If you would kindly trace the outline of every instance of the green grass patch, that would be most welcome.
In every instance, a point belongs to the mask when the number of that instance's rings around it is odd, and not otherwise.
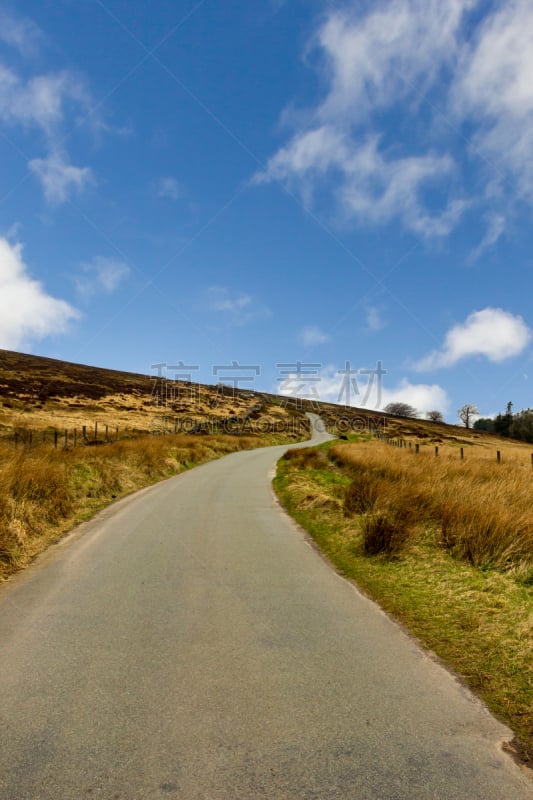
[[[532,586],[518,580],[516,575],[495,569],[481,569],[457,557],[439,543],[440,530],[427,521],[409,519],[409,535],[398,552],[370,556],[364,553],[364,527],[368,514],[346,515],[342,498],[354,478],[354,473],[328,459],[330,448],[310,448],[280,461],[274,485],[281,502],[294,519],[307,531],[340,573],[353,580],[455,671],[515,733],[515,750],[530,767],[533,763],[533,591]],[[313,449],[324,459],[321,465],[313,461]],[[306,469],[306,461],[313,465]]]

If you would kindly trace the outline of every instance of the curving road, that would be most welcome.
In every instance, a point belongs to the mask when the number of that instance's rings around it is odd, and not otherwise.
[[[297,800],[456,800],[520,800],[533,797],[532,782],[502,751],[499,743],[511,735],[455,679],[430,658],[383,613],[329,567],[275,503],[267,478],[285,447],[234,454],[143,491],[108,508],[0,590],[0,800],[150,800],[155,797],[182,800]]]

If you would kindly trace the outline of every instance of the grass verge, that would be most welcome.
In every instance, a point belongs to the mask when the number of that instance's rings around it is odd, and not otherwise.
[[[264,436],[194,435],[144,436],[95,447],[80,447],[68,450],[52,448],[48,445],[15,448],[10,444],[0,441],[0,580],[23,568],[37,555],[83,520],[114,500],[158,481],[172,476],[192,467],[235,451],[285,442],[283,435],[270,434]]]
[[[516,734],[512,750],[527,764],[533,767],[533,587],[525,510],[525,485],[517,473],[495,472],[473,464],[453,481],[453,468],[442,461],[420,457],[374,442],[340,445],[336,443],[291,451],[279,463],[274,487],[286,510],[307,530],[338,571],[354,581],[452,668]],[[477,542],[477,549],[454,544],[466,537],[459,516],[465,508],[471,512],[465,524]],[[485,524],[491,517],[486,508],[480,515],[481,524],[476,526],[475,508],[482,505],[486,485],[485,506],[498,512],[492,527]],[[495,486],[499,486],[498,501],[509,504],[513,484],[517,493],[513,525],[512,506],[501,509],[494,501]],[[452,545],[442,534],[451,518],[456,526]],[[494,533],[496,522],[506,534],[503,545]],[[463,481],[460,495],[458,480]]]

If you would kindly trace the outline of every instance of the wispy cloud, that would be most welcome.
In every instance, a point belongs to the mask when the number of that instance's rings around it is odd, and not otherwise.
[[[533,72],[533,6],[529,0],[511,0],[496,7],[495,13],[488,15],[470,42],[464,44],[462,56],[452,89],[452,108],[459,119],[476,124],[473,140],[474,153],[480,154],[495,164],[497,170],[505,172],[513,181],[514,190],[533,203],[533,141],[531,135],[533,120],[533,85],[531,79]]]
[[[298,335],[298,339],[304,346],[312,346],[324,344],[330,340],[329,335],[324,332],[321,328],[315,325],[311,325],[303,328]]]
[[[5,47],[0,58],[0,123],[8,129],[12,128],[25,137],[21,149],[31,152],[30,148],[35,148],[36,137],[30,138],[30,134],[39,133],[42,144],[39,149],[45,148],[45,156],[29,158],[28,169],[40,179],[47,201],[53,204],[63,203],[75,192],[80,192],[95,180],[90,167],[73,165],[65,147],[66,136],[83,121],[95,137],[112,129],[104,121],[95,105],[85,78],[74,69],[59,69],[44,71],[35,68],[34,54],[39,53],[46,36],[31,20],[0,11],[0,41],[18,51],[22,58],[14,58]]]
[[[318,117],[323,120],[354,123],[366,122],[377,110],[386,109],[399,103],[413,102],[413,86],[422,94],[440,74],[443,66],[453,61],[460,49],[459,35],[465,12],[476,4],[475,0],[449,0],[444,3],[439,0],[385,0],[371,3],[369,13],[361,13],[362,4],[353,2],[341,10],[332,10],[318,30],[314,41],[324,64],[323,74],[328,76],[328,90],[318,109]]]
[[[87,108],[89,104],[89,96],[82,78],[67,70],[34,76],[27,79],[20,76],[12,69],[0,64],[0,119],[6,123],[38,128],[49,141],[54,141],[67,114],[73,109]]]
[[[54,205],[64,203],[73,193],[79,193],[89,185],[94,184],[95,180],[92,170],[87,167],[76,167],[68,162],[65,153],[54,153],[46,158],[33,159],[29,163],[29,169],[40,181],[47,201]]]
[[[0,348],[17,348],[30,341],[44,338],[50,335],[65,333],[69,323],[80,316],[78,311],[66,301],[55,298],[48,294],[40,282],[30,276],[22,254],[23,249],[21,244],[13,244],[4,238],[0,238]]]
[[[386,322],[383,318],[383,309],[376,306],[368,306],[366,309],[366,325],[368,332],[375,333],[381,330],[386,326]]]
[[[16,49],[25,57],[31,57],[36,55],[45,40],[43,33],[32,20],[25,18],[13,16],[5,10],[0,12],[0,41]]]
[[[531,339],[531,332],[521,316],[512,314],[502,309],[489,307],[482,310],[473,312],[468,316],[465,322],[453,326],[446,334],[442,348],[432,352],[416,364],[416,368],[420,371],[443,367],[450,367],[464,359],[476,356],[482,356],[496,363],[518,355],[523,352]]]
[[[122,260],[107,257],[97,256],[87,263],[82,264],[80,274],[76,276],[75,280],[78,293],[85,299],[89,299],[96,295],[103,293],[108,294],[115,292],[131,272],[129,266]]]
[[[183,194],[183,190],[179,182],[173,177],[167,176],[160,179],[157,186],[157,193],[160,198],[165,198],[173,200],[178,200]]]
[[[285,123],[293,127],[292,133],[255,178],[256,183],[279,181],[300,194],[306,205],[316,207],[323,198],[334,201],[337,222],[382,225],[398,220],[409,231],[426,238],[448,236],[474,205],[463,189],[475,169],[480,189],[479,208],[485,207],[488,231],[468,260],[474,261],[498,241],[518,199],[533,204],[533,82],[533,6],[529,0],[511,0],[502,4],[483,4],[478,0],[377,0],[369,5],[349,0],[342,7],[327,11],[307,47],[315,57],[306,61],[316,69],[324,92],[314,106],[282,114]],[[463,132],[464,147],[458,147],[457,131]]]
[[[219,314],[228,322],[232,325],[239,326],[247,324],[254,320],[271,316],[271,312],[267,307],[257,305],[251,295],[241,292],[232,292],[228,288],[220,286],[213,286],[208,288],[206,295],[207,307],[210,311]]]
[[[394,0],[373,4],[370,13],[362,14],[360,4],[329,12],[311,43],[320,56],[320,76],[327,89],[325,96],[315,107],[298,116],[297,130],[289,142],[270,158],[265,169],[255,176],[255,183],[281,181],[300,194],[307,205],[331,193],[337,209],[337,219],[344,224],[351,222],[380,225],[399,219],[406,228],[426,238],[447,236],[471,205],[454,186],[457,167],[450,153],[437,151],[411,139],[386,142],[380,134],[379,114],[392,109],[416,115],[420,97],[460,50],[459,34],[464,14],[474,3],[467,0],[451,0],[447,4],[431,0]],[[439,204],[427,204],[427,192],[445,184],[447,199]]]
[[[504,215],[500,213],[493,212],[486,215],[487,228],[485,234],[477,247],[473,250],[468,259],[469,263],[472,263],[480,258],[484,252],[495,245],[505,232],[506,226],[506,219]]]

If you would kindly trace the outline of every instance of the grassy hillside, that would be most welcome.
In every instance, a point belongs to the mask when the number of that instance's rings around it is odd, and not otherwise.
[[[92,432],[96,422],[101,436],[107,424],[110,433],[132,433],[172,431],[176,428],[188,432],[194,429],[195,424],[211,424],[211,430],[218,425],[222,432],[239,432],[239,422],[246,422],[246,433],[261,433],[274,430],[284,431],[296,440],[304,438],[305,421],[302,415],[280,406],[275,397],[221,386],[209,386],[75,364],[0,349],[0,436],[32,430],[36,432],[77,428],[81,432],[83,426]]]
[[[276,398],[220,387],[161,380],[146,376],[102,369],[0,350],[0,580],[27,565],[31,559],[80,521],[114,499],[149,484],[235,450],[307,439],[310,426],[303,412],[281,406]]]

